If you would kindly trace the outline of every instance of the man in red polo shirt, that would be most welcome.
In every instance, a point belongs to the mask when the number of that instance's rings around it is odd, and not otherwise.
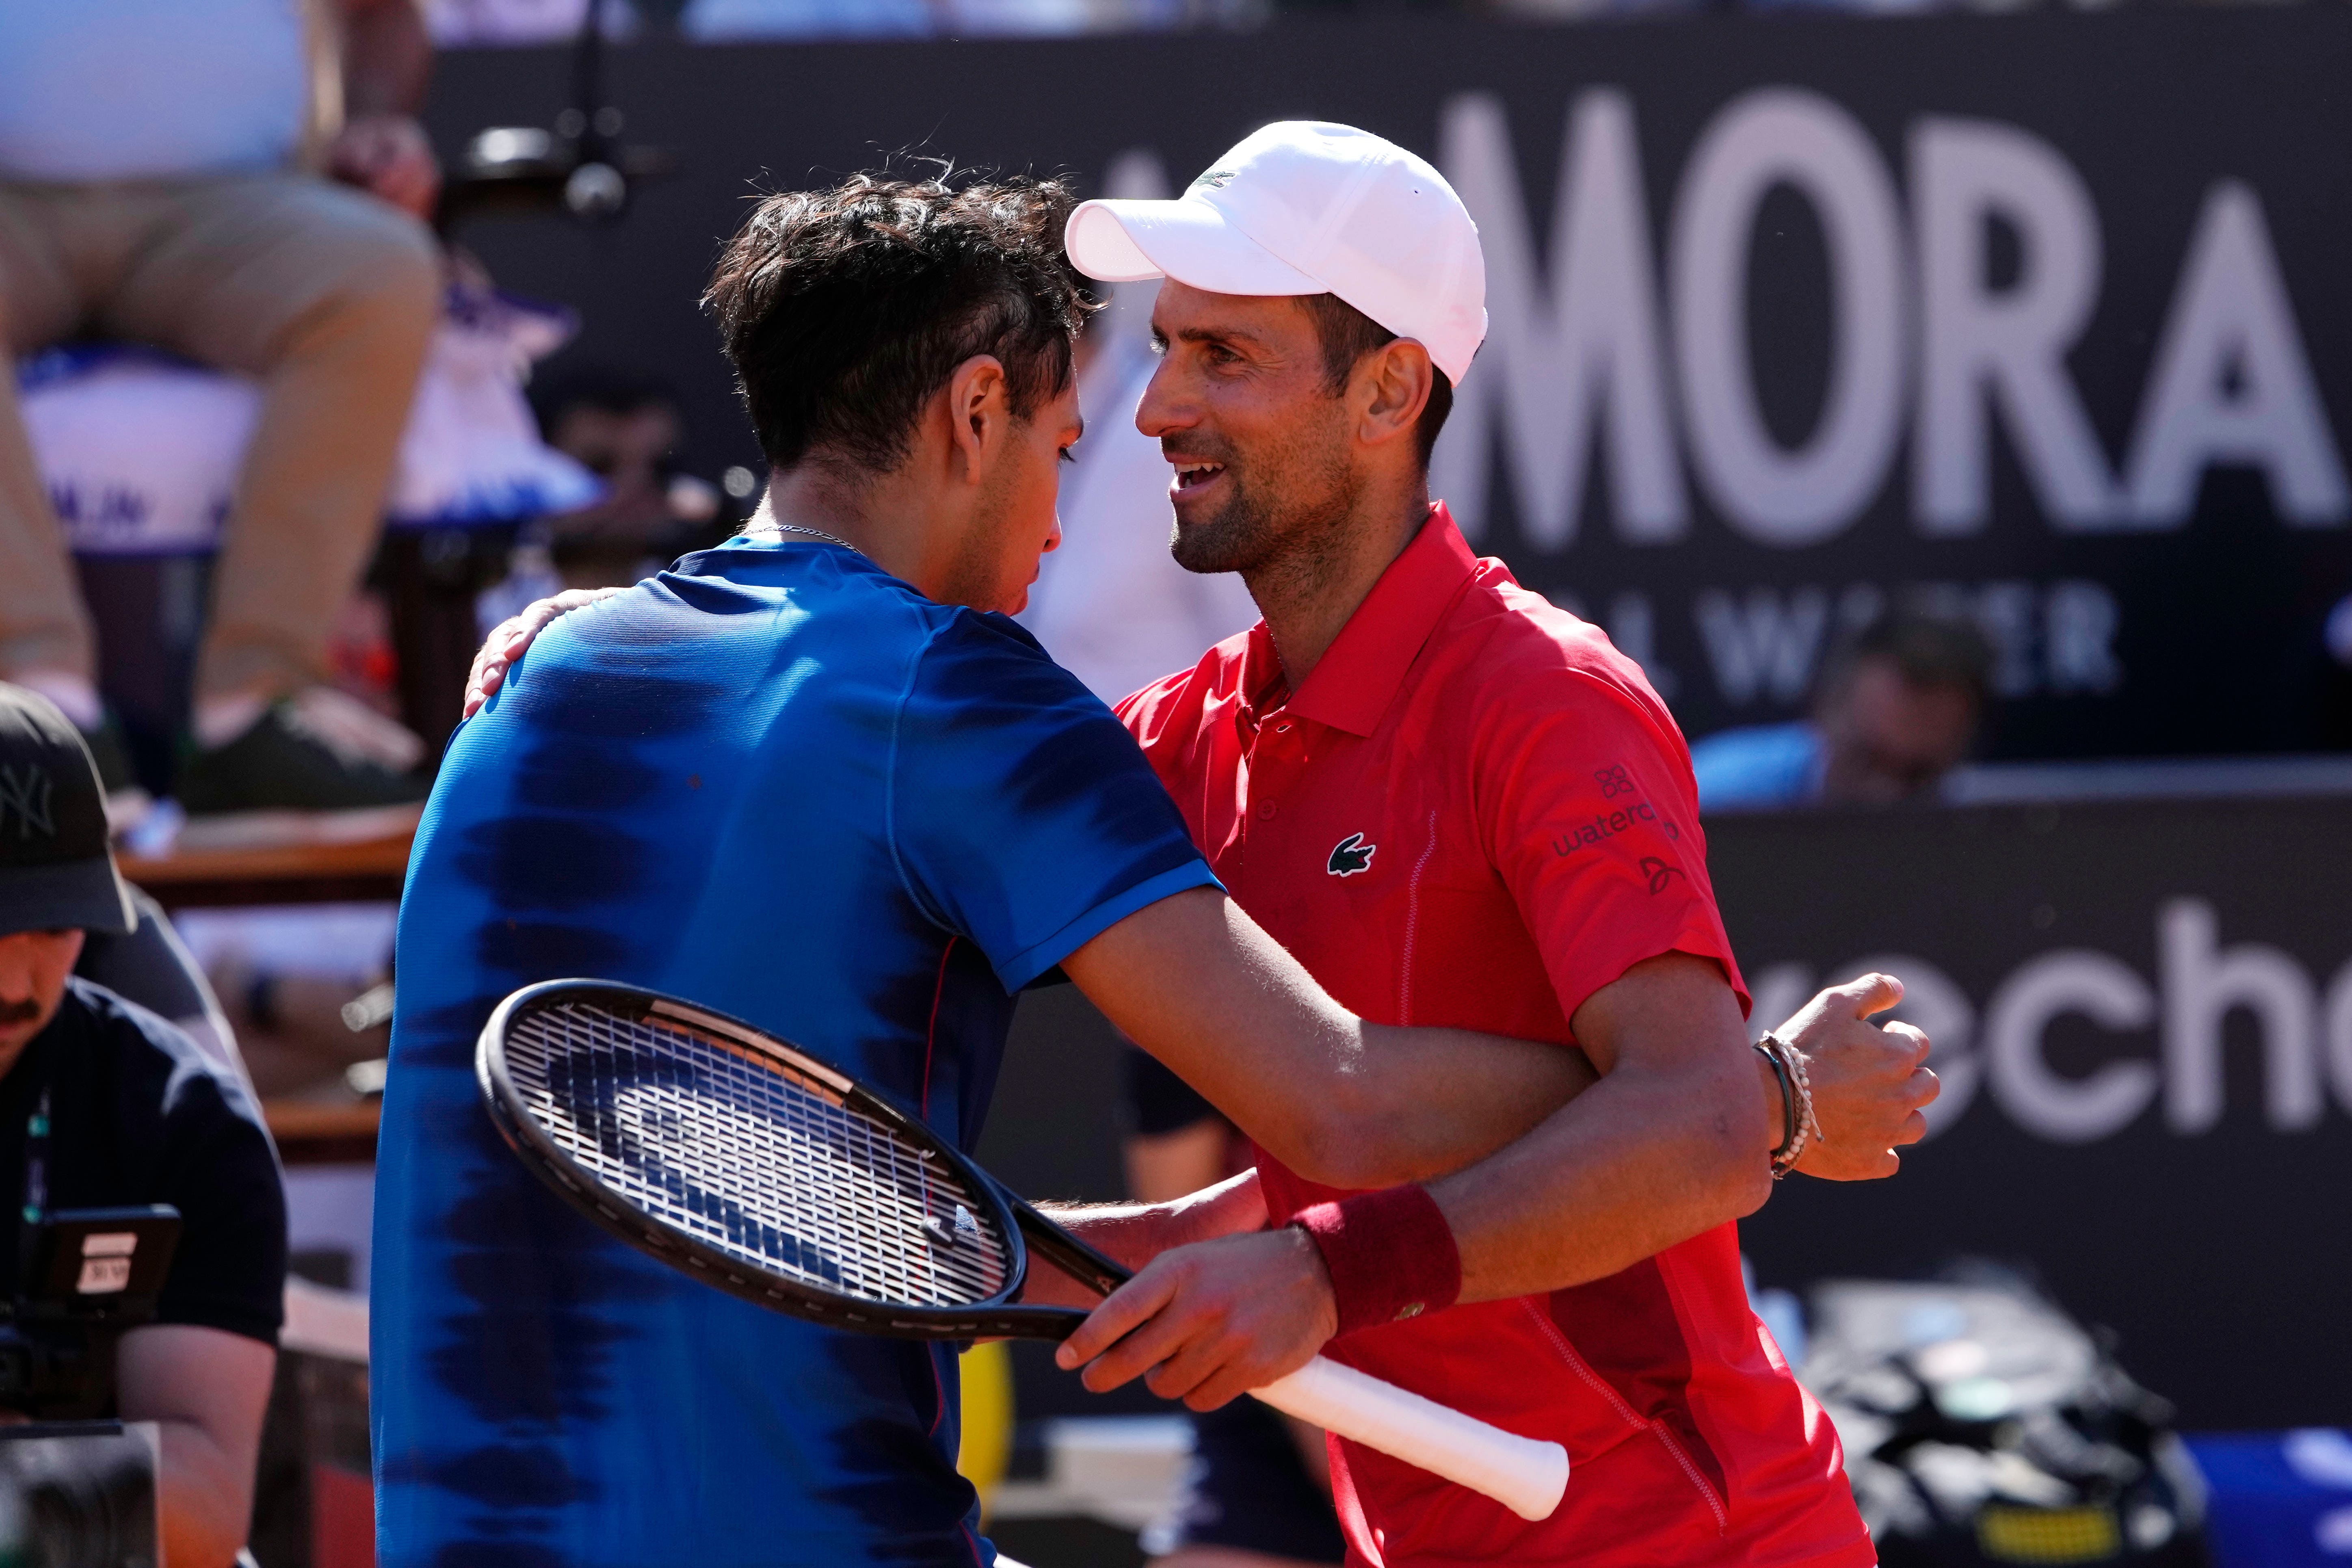
[[[1575,1466],[1560,1509],[1530,1525],[1485,1498],[1350,1443],[1334,1442],[1332,1479],[1352,1563],[1869,1564],[1875,1557],[1844,1481],[1836,1435],[1747,1306],[1734,1223],[1769,1191],[1766,1152],[1782,1135],[1758,1124],[1745,989],[1712,897],[1685,743],[1643,674],[1600,634],[1475,556],[1425,483],[1430,444],[1486,328],[1475,226],[1434,168],[1389,142],[1341,126],[1271,125],[1228,153],[1177,202],[1089,202],[1073,216],[1066,243],[1079,269],[1111,282],[1165,276],[1152,321],[1166,355],[1137,414],[1175,468],[1176,558],[1192,570],[1242,572],[1265,620],[1119,707],[1229,890],[1345,1006],[1382,1022],[1444,1024],[1581,1047],[1603,1079],[1519,1142],[1460,1173],[1378,1194],[1336,1194],[1260,1160],[1269,1217],[1307,1230],[1312,1248],[1267,1232],[1167,1252],[1063,1348],[1098,1389],[1146,1373],[1155,1392],[1210,1407],[1245,1385],[1227,1367],[1264,1360],[1267,1300],[1293,1302],[1286,1351],[1326,1353],[1511,1430],[1563,1442]],[[1229,1326],[1247,1302],[1255,1341],[1244,1347]]]

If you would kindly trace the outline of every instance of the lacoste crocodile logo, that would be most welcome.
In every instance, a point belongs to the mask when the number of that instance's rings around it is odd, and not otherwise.
[[[1327,868],[1329,875],[1342,878],[1367,871],[1378,847],[1365,843],[1363,833],[1350,835],[1336,846],[1330,855]]]

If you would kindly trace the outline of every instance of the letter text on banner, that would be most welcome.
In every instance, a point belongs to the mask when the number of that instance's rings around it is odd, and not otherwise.
[[[1790,88],[1755,89],[1733,101],[1708,124],[1685,171],[1675,213],[1669,265],[1676,357],[1695,466],[1712,503],[1737,531],[1759,542],[1790,548],[1822,542],[1848,527],[1880,492],[1899,437],[1905,403],[1906,266],[1903,228],[1891,180],[1874,145],[1853,116],[1825,98]],[[1802,448],[1781,448],[1761,416],[1748,346],[1747,297],[1750,239],[1759,206],[1772,185],[1791,185],[1814,206],[1827,237],[1833,307],[1830,386],[1818,426]]]
[[[1474,373],[1465,379],[1433,460],[1432,489],[1473,533],[1483,524],[1493,441],[1501,434],[1524,538],[1538,550],[1561,551],[1573,543],[1591,454],[1604,449],[1620,537],[1644,543],[1677,541],[1688,529],[1687,498],[1675,447],[1644,196],[1631,100],[1619,91],[1594,89],[1577,98],[1570,114],[1545,275],[1534,247],[1503,104],[1488,94],[1452,99],[1443,112],[1439,162],[1478,225],[1486,265],[1490,328]]]

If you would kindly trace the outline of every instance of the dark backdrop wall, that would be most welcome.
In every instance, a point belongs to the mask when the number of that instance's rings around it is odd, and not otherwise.
[[[1531,584],[1599,620],[1647,667],[1691,732],[1792,713],[1837,632],[1893,593],[1924,589],[1979,617],[2001,650],[1998,756],[2303,750],[2352,742],[2344,677],[2321,651],[2324,619],[2352,588],[2352,315],[2338,281],[2352,267],[2352,198],[2331,152],[2352,142],[2352,12],[2301,6],[2272,11],[1880,20],[1715,17],[1551,29],[1413,16],[1287,22],[1268,31],[1071,41],[619,48],[609,73],[631,140],[669,148],[681,162],[615,228],[590,232],[551,218],[481,221],[464,235],[508,287],[582,308],[581,354],[663,370],[681,387],[705,466],[756,461],[695,296],[749,196],[923,153],[1009,169],[1069,170],[1087,187],[1179,188],[1241,133],[1276,116],[1343,119],[1434,156],[1481,221],[1495,326],[1439,453],[1439,484],[1480,541]],[[560,51],[483,51],[444,58],[431,114],[446,156],[486,124],[549,124],[566,101],[569,63]]]

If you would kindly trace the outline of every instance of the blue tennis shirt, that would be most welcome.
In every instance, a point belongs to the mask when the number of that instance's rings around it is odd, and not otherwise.
[[[1009,618],[935,604],[846,548],[737,540],[552,626],[452,742],[416,838],[399,920],[396,1008],[376,1185],[371,1377],[381,1562],[388,1568],[609,1568],[990,1564],[971,1489],[957,1474],[957,1364],[947,1348],[820,1330],[721,1294],[614,1242],[543,1188],[506,1150],[478,1100],[472,1066],[478,1034],[497,1002],[520,985],[562,976],[614,978],[677,994],[774,1031],[885,1090],[966,1150],[978,1140],[1018,993],[1109,925],[1163,897],[1215,881],[1133,741],[1107,709]]]

